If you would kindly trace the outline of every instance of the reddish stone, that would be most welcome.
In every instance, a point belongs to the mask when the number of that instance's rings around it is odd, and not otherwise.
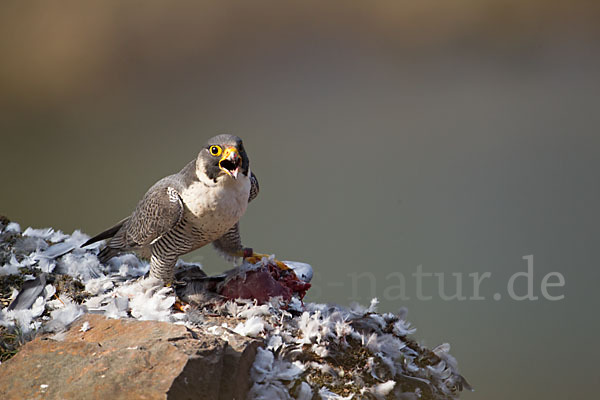
[[[212,335],[196,337],[184,326],[152,321],[123,320],[107,319],[102,316],[87,314],[72,324],[63,341],[51,340],[47,337],[39,337],[23,346],[17,355],[0,366],[0,399],[149,399],[243,399],[250,386],[249,369],[254,359],[258,342],[241,337],[229,342]],[[91,327],[87,332],[80,332],[80,328],[86,320]]]

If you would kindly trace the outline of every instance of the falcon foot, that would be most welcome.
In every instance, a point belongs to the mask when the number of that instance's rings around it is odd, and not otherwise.
[[[252,251],[250,255],[248,255],[244,254],[244,260],[252,264],[256,264],[262,260],[264,258],[265,258],[269,259],[269,263],[275,265],[280,269],[285,271],[290,269],[291,268],[284,263],[278,260],[274,259],[270,259],[270,255],[266,254],[256,253]]]
[[[176,299],[176,300],[172,307],[175,310],[179,312],[187,312],[185,311],[189,308],[189,304],[181,301],[180,299]]]

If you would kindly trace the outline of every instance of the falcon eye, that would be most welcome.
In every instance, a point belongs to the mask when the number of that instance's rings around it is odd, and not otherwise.
[[[215,156],[219,156],[221,154],[222,150],[220,146],[211,146],[209,150],[211,154],[211,155]]]

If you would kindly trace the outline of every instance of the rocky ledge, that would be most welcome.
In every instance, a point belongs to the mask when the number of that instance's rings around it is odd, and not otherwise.
[[[51,229],[20,229],[19,225],[0,217],[0,399],[38,398],[91,399],[102,398],[159,399],[454,399],[469,386],[460,374],[446,343],[431,350],[420,345],[411,336],[416,331],[406,319],[406,309],[395,313],[378,314],[376,298],[367,308],[353,303],[350,307],[302,302],[310,272],[305,264],[298,264],[293,276],[273,269],[271,260],[265,259],[254,265],[245,264],[218,277],[206,277],[199,265],[180,264],[179,285],[164,288],[144,276],[148,270],[147,263],[130,254],[115,258],[107,265],[100,264],[96,256],[99,248],[79,249],[88,236],[77,231],[70,235]]]

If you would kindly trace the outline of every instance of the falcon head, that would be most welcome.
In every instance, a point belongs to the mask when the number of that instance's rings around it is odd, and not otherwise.
[[[248,175],[249,164],[249,160],[240,137],[224,134],[213,137],[209,140],[207,145],[202,149],[198,157],[201,162],[208,177],[216,182],[219,177],[223,176],[226,178],[238,179],[239,174]]]

